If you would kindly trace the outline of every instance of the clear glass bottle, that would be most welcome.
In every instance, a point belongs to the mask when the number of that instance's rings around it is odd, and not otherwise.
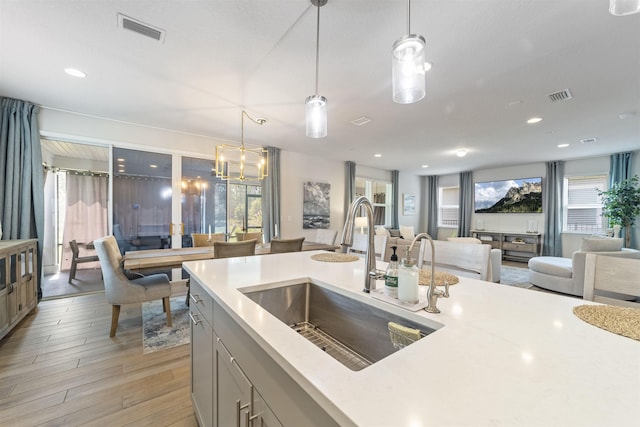
[[[398,299],[403,302],[414,304],[419,303],[419,270],[417,267],[415,260],[411,259],[411,255],[409,252],[409,246],[406,249],[406,257],[403,258],[398,269]]]
[[[385,286],[384,290],[385,294],[393,297],[397,299],[398,291],[398,257],[396,253],[397,246],[391,246],[393,253],[390,258],[390,261],[387,268],[385,275]]]

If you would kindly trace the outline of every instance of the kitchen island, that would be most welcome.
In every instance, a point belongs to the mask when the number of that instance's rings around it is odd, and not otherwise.
[[[422,311],[409,315],[424,317],[427,322],[444,325],[432,334],[360,371],[352,371],[309,343],[238,290],[303,279],[326,285],[395,313],[406,311],[363,293],[364,261],[329,263],[312,260],[313,252],[193,261],[183,265],[192,277],[192,285],[206,295],[195,295],[195,299],[211,299],[215,307],[200,307],[214,332],[193,337],[192,365],[213,376],[227,372],[225,359],[241,369],[232,384],[241,376],[250,384],[250,399],[256,403],[248,411],[238,397],[236,419],[250,420],[255,414],[267,413],[265,425],[288,425],[292,400],[303,399],[298,407],[310,410],[309,420],[333,419],[335,426],[638,426],[640,404],[640,343],[584,323],[572,313],[572,307],[588,303],[574,298],[460,277],[460,283],[451,287],[451,298],[438,300],[440,315]],[[200,423],[212,425],[222,412],[217,407],[227,396],[208,385],[208,377],[197,372],[192,390],[200,399],[211,397],[211,408],[203,408],[202,400],[193,403]],[[221,413],[203,417],[198,411],[211,414],[214,407]]]

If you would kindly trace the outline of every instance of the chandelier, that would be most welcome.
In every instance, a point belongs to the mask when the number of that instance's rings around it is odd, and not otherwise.
[[[214,170],[216,177],[226,180],[234,180],[238,181],[253,180],[263,180],[268,174],[268,154],[267,150],[261,147],[251,148],[246,148],[244,142],[244,118],[245,116],[258,125],[262,125],[267,122],[266,118],[254,118],[249,116],[243,109],[241,119],[241,145],[221,144],[216,146],[215,166]]]

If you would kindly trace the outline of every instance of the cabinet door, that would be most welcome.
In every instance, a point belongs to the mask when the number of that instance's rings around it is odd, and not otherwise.
[[[190,307],[191,325],[191,392],[194,411],[200,425],[205,426],[213,426],[213,332],[211,328],[195,305],[191,303]]]
[[[8,311],[9,323],[12,323],[16,321],[19,313],[18,308],[19,300],[18,295],[20,276],[19,254],[15,252],[9,254],[8,258],[9,264],[9,283],[7,291],[8,297]]]
[[[251,424],[251,427],[283,427],[279,420],[266,404],[266,403],[260,394],[254,389],[254,408],[253,412],[254,414],[253,418],[254,418],[253,424]]]
[[[247,423],[250,407],[249,403],[251,398],[251,384],[236,364],[235,360],[226,349],[220,339],[216,337],[215,348],[215,388],[214,392],[216,403],[214,410],[215,425],[219,427],[233,427],[237,426],[250,427]]]
[[[8,275],[7,270],[8,264],[8,260],[6,256],[2,255],[0,258],[0,337],[8,327],[9,323],[8,302]]]

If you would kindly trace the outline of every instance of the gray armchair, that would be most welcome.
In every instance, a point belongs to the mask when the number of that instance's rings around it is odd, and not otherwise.
[[[137,304],[148,301],[162,299],[167,318],[167,325],[171,327],[172,323],[170,306],[171,284],[166,274],[154,274],[129,281],[124,272],[122,266],[123,259],[115,237],[107,236],[94,241],[95,248],[101,265],[107,300],[112,306],[112,319],[110,333],[110,337],[114,337],[116,333],[121,304]]]

